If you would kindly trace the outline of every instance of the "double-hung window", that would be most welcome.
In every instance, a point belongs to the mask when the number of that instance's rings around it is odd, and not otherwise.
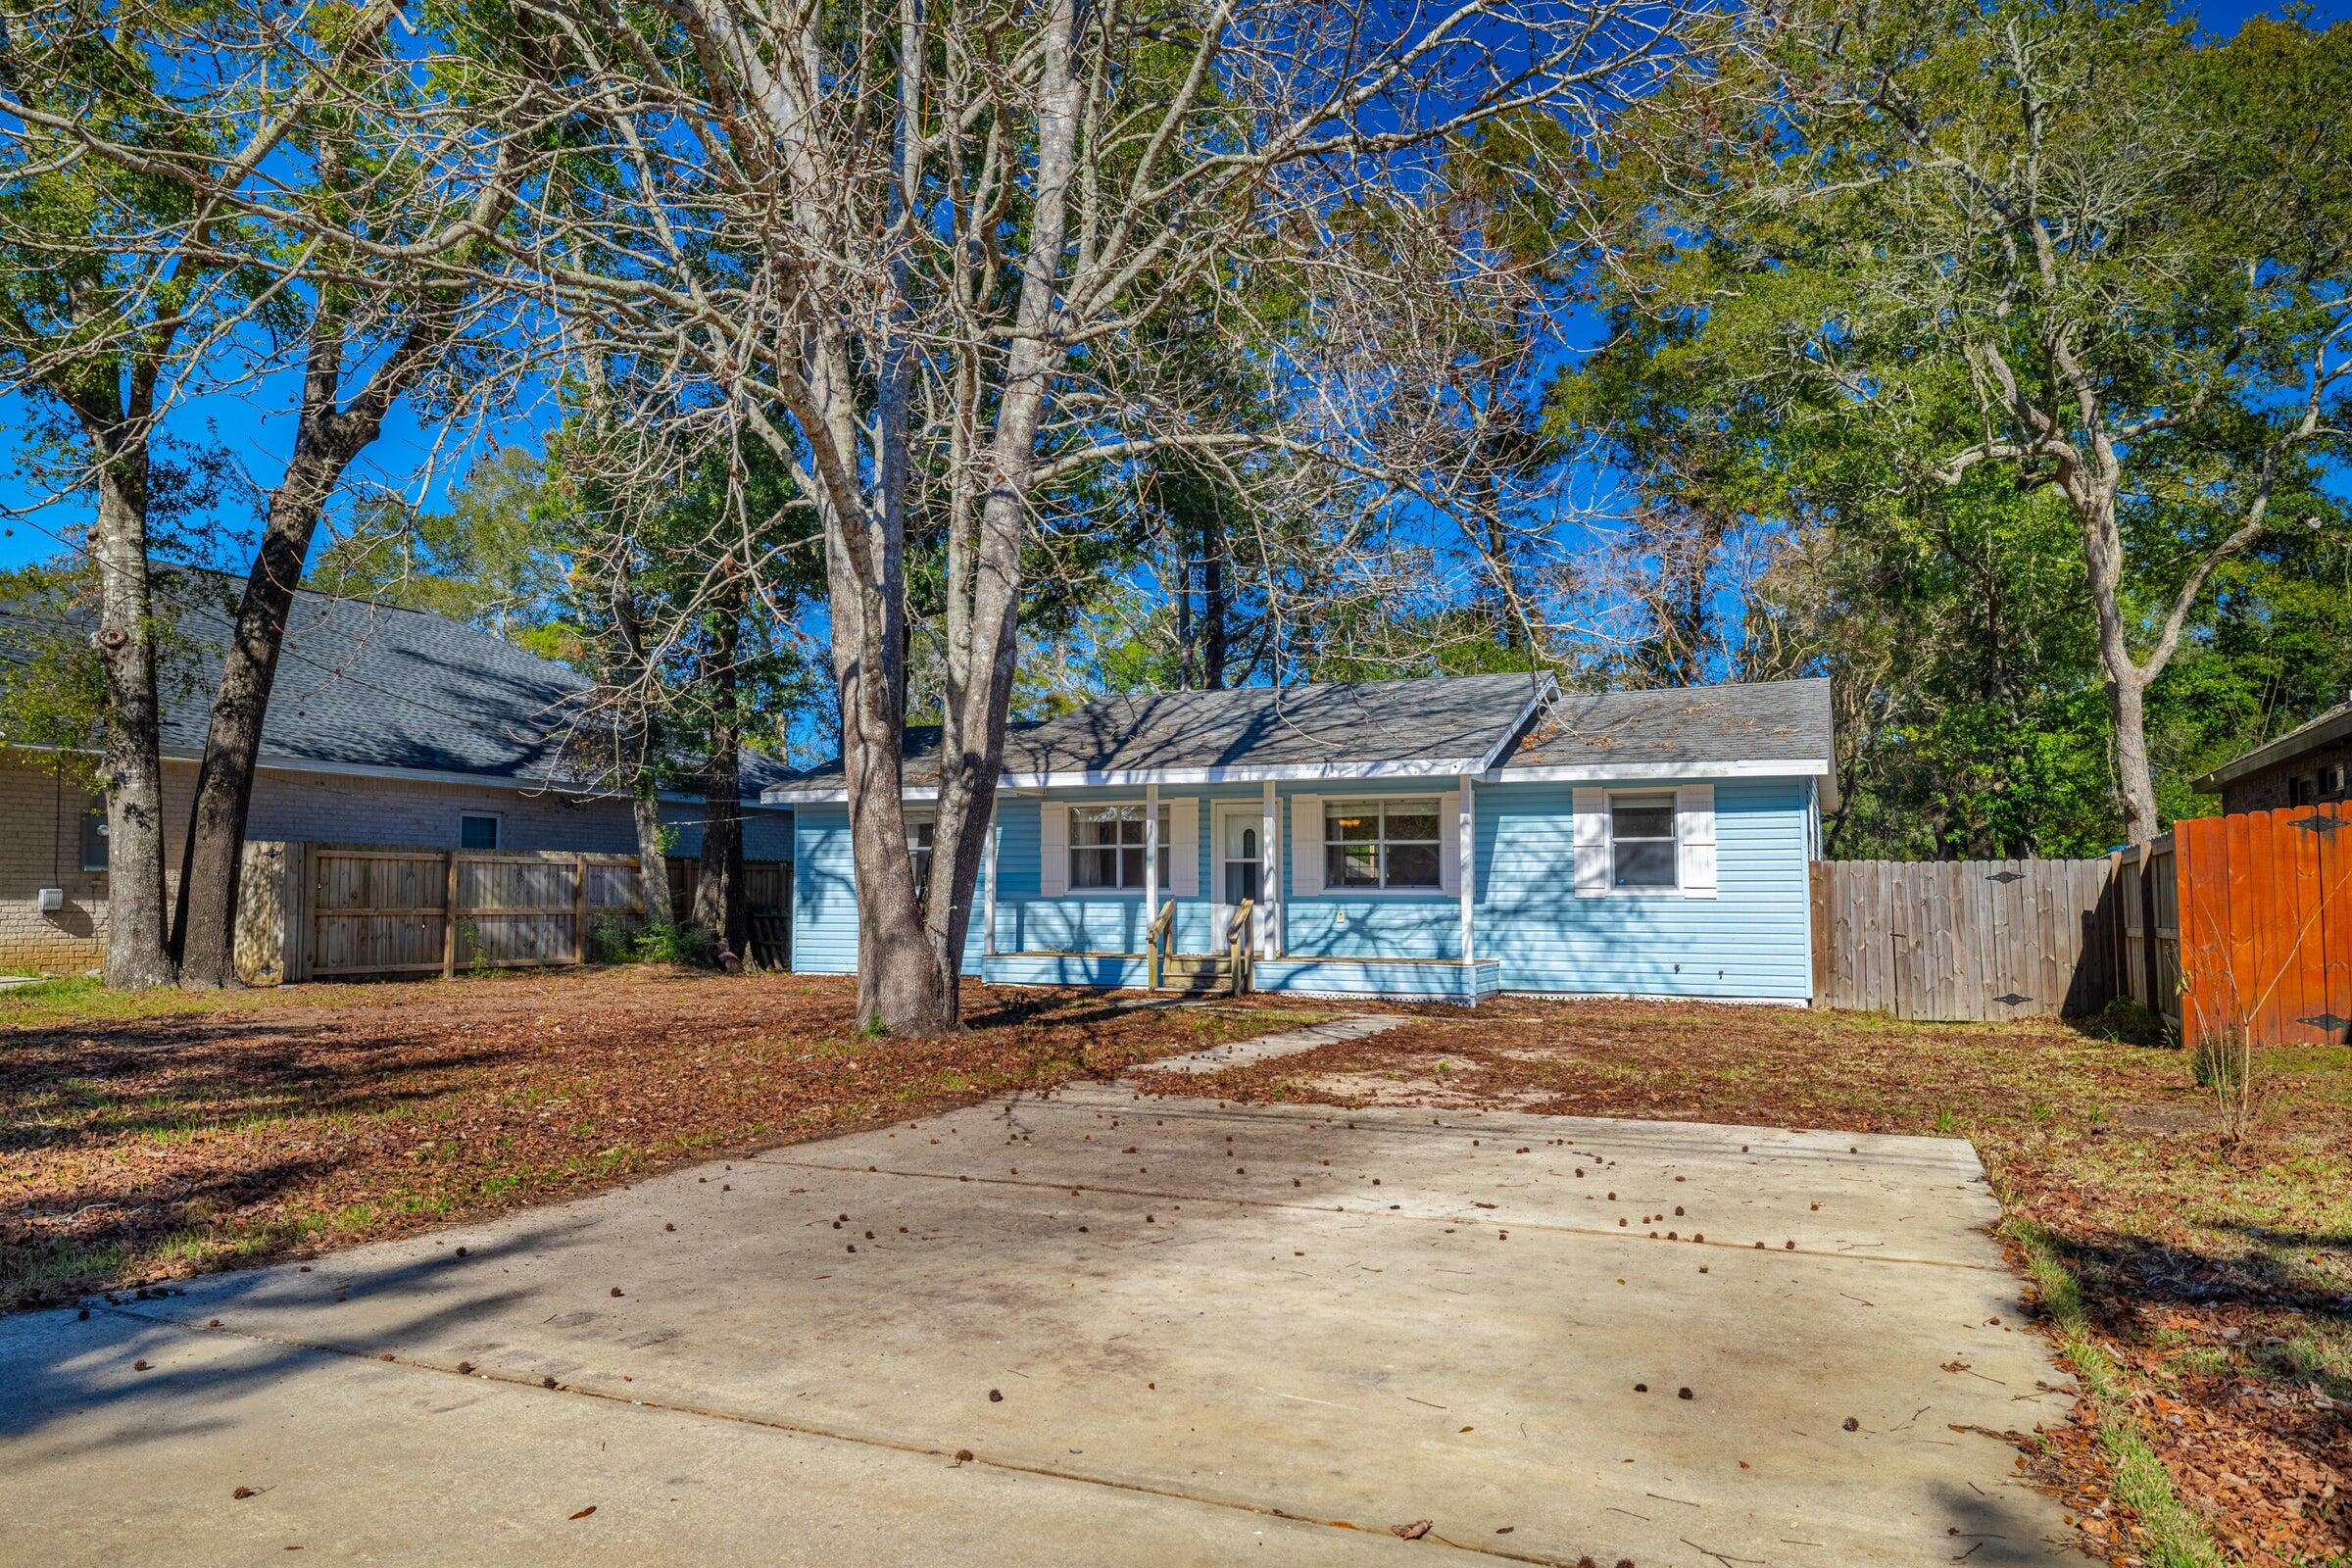
[[[935,819],[909,816],[906,823],[908,851],[916,892],[919,896],[926,885],[933,858],[935,836]]]
[[[1672,794],[1611,795],[1609,805],[1610,886],[1618,890],[1675,890],[1678,886],[1678,861],[1676,836],[1676,800]]]
[[[1078,890],[1141,892],[1145,887],[1146,820],[1142,805],[1071,807],[1069,821],[1070,889]],[[1170,812],[1164,806],[1159,808],[1157,884],[1163,891],[1170,886]]]
[[[1328,803],[1325,808],[1325,884],[1332,889],[1379,889],[1437,890],[1441,885],[1440,803],[1433,799],[1399,799],[1381,801]]]

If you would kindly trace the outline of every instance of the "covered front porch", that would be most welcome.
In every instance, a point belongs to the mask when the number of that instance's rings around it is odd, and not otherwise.
[[[973,967],[990,984],[1081,985],[1207,994],[1249,992],[1474,1002],[1501,988],[1500,961],[1475,956],[1475,785],[1459,774],[1366,779],[1281,781],[1004,791],[1001,796],[974,921],[980,940]]]

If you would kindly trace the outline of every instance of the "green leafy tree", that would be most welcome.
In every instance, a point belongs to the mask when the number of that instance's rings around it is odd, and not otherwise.
[[[1638,258],[1627,282],[1644,312],[1677,324],[1673,357],[1718,386],[1744,380],[1785,424],[1805,420],[1883,453],[1892,488],[1920,496],[1990,483],[2049,494],[2065,503],[2082,564],[2080,606],[2096,650],[2125,837],[2144,841],[2161,825],[2148,745],[2148,694],[2198,623],[2221,572],[2278,524],[2332,514],[2316,498],[2320,466],[2346,453],[2352,139],[2337,100],[2352,55],[2352,28],[2257,20],[2227,45],[2206,45],[2157,4],[2034,0],[1892,8],[1813,1],[1755,20],[1747,50],[1637,109],[1648,154],[1617,169],[1618,211]]]

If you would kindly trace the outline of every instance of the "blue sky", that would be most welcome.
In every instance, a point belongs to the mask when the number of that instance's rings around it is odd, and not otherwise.
[[[211,519],[220,544],[217,564],[243,570],[249,560],[241,555],[258,523],[255,503],[281,474],[293,422],[290,410],[300,383],[291,371],[282,371],[224,396],[196,403],[175,415],[169,431],[190,442],[217,445],[248,483],[232,491]],[[420,422],[406,401],[394,409],[383,435],[353,471],[358,479],[404,492],[433,510],[486,443],[535,445],[547,411],[544,398],[483,422],[478,432],[432,462],[442,431]],[[33,499],[17,468],[29,410],[21,397],[0,395],[0,569],[54,557],[89,514],[78,497],[26,512]],[[2218,0],[2197,10],[2209,30],[2228,34],[2248,17],[2277,8],[2244,0]],[[2352,0],[2330,0],[2317,9],[2323,23],[2343,17]]]

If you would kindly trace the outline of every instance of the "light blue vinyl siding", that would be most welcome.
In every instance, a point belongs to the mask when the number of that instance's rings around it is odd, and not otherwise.
[[[858,960],[858,921],[847,804],[821,803],[800,806],[795,812],[792,964],[797,973],[855,973]],[[977,907],[967,932],[963,969],[966,974],[978,975],[983,943]]]
[[[1330,890],[1302,898],[1296,893],[1296,856],[1291,835],[1300,830],[1290,789],[1283,790],[1283,875],[1286,955],[1326,958],[1390,959],[1460,959],[1460,902],[1455,895],[1439,892]],[[1459,781],[1444,777],[1405,783],[1324,782],[1311,789],[1326,804],[1379,799],[1445,797]],[[1305,827],[1320,835],[1320,822]]]
[[[1502,990],[1644,994],[1804,1001],[1811,995],[1807,856],[1810,793],[1805,779],[1716,781],[1719,897],[1708,900],[1666,895],[1575,897],[1573,789],[1570,784],[1488,783],[1476,786],[1476,953],[1499,965],[1470,980],[1483,993],[1497,972]],[[1281,791],[1280,875],[1286,892],[1284,958],[1259,961],[1260,984],[1275,988],[1425,995],[1442,989],[1429,967],[1397,960],[1459,960],[1459,900],[1446,894],[1332,892],[1301,898],[1293,894],[1292,789]],[[1066,958],[1066,955],[1141,955],[1146,917],[1140,895],[1040,896],[1040,799],[1004,796],[999,804],[997,952],[987,975],[1010,983],[1133,984],[1141,961]],[[857,960],[846,807],[830,804],[803,807],[796,817],[795,967],[816,972],[852,972]],[[1199,954],[1222,945],[1212,927],[1215,801],[1258,800],[1256,785],[1163,789],[1163,803],[1188,795],[1200,801],[1199,897],[1178,900],[1176,949]],[[1326,800],[1444,793],[1452,779],[1408,784],[1305,787]],[[977,890],[966,972],[980,971],[982,890]],[[1053,803],[1140,799],[1140,790],[1057,794]]]
[[[1575,893],[1572,785],[1507,784],[1480,786],[1476,799],[1479,870],[1476,942],[1480,956],[1501,958],[1505,990],[1805,1000],[1811,995],[1807,841],[1808,794],[1804,780],[1719,780],[1714,786],[1719,892],[1713,901],[1665,895],[1578,898]]]
[[[1384,997],[1474,1002],[1496,994],[1501,988],[1500,964],[1484,957],[1465,967],[1457,960],[1401,961],[1300,958],[1258,959],[1253,970],[1258,990],[1334,997]]]

